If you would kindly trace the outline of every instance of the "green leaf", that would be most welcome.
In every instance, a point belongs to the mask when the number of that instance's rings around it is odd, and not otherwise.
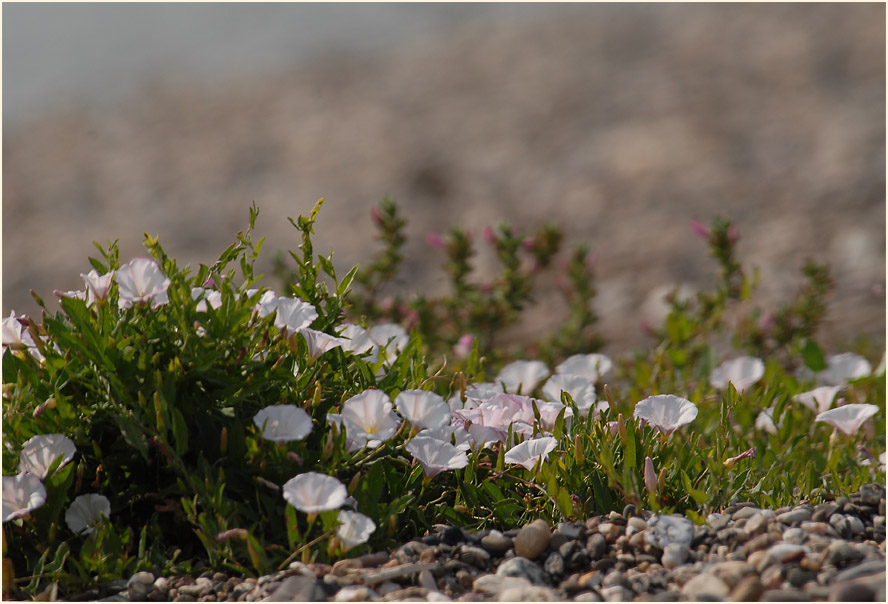
[[[179,455],[183,455],[188,449],[188,428],[184,416],[178,408],[174,407],[170,409],[172,421],[172,429],[174,441],[174,447]]]
[[[348,272],[339,283],[336,290],[336,294],[341,297],[347,293],[351,284],[352,283],[359,268],[360,267],[356,265],[350,270]]]
[[[143,432],[136,424],[132,411],[123,411],[114,415],[125,441],[139,452],[144,459],[148,460],[148,444]]]
[[[822,351],[818,345],[812,339],[806,339],[802,349],[802,354],[805,365],[812,371],[816,372],[825,370],[828,367]]]

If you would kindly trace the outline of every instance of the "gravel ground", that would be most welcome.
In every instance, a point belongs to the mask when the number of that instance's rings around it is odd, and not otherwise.
[[[52,289],[77,289],[94,242],[120,238],[123,259],[140,254],[142,232],[157,233],[179,263],[211,262],[245,225],[250,202],[261,205],[258,233],[268,237],[263,268],[270,267],[271,251],[297,247],[287,216],[305,213],[319,196],[329,198],[318,225],[317,250],[335,248],[339,267],[361,262],[375,246],[368,211],[386,193],[399,199],[410,222],[407,261],[400,277],[401,286],[437,290],[445,284],[430,267],[442,259],[425,245],[425,232],[458,224],[480,230],[505,218],[529,229],[544,218],[564,224],[570,241],[589,241],[597,259],[601,329],[615,354],[643,342],[639,320],[657,318],[654,290],[677,283],[708,288],[715,268],[687,223],[721,213],[734,219],[741,232],[740,257],[762,270],[761,301],[787,300],[801,283],[800,269],[806,256],[831,262],[838,284],[824,334],[836,349],[862,333],[885,341],[885,8],[882,4],[754,5],[646,5],[614,11],[601,4],[530,22],[473,22],[446,36],[431,36],[406,52],[328,55],[286,72],[267,73],[214,84],[159,79],[122,105],[64,109],[3,134],[3,311],[36,312],[29,288],[50,300]],[[528,318],[532,326],[548,328],[559,321],[559,303],[544,294],[542,308]],[[482,273],[490,271],[493,254],[485,248],[476,260]]]
[[[707,517],[706,524],[697,526],[679,516],[655,516],[631,507],[576,523],[560,523],[553,529],[540,519],[522,528],[466,533],[455,527],[439,526],[436,532],[407,543],[390,552],[377,552],[331,565],[293,562],[287,570],[255,579],[208,572],[200,576],[158,577],[147,571],[76,597],[104,601],[239,601],[583,601],[885,601],[885,486],[870,483],[851,495],[815,505],[806,504],[765,511],[747,502],[737,502]]]

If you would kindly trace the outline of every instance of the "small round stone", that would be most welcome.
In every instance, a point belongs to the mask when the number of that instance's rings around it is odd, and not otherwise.
[[[530,560],[534,559],[538,556],[547,548],[551,538],[551,533],[545,520],[537,519],[523,528],[514,539],[514,547],[516,556],[523,557]]]
[[[664,548],[661,560],[662,565],[668,569],[672,569],[683,564],[687,560],[689,552],[688,546],[682,543],[670,543]]]
[[[499,555],[504,554],[513,547],[513,540],[510,538],[505,536],[499,531],[493,530],[481,539],[481,546],[490,553]]]

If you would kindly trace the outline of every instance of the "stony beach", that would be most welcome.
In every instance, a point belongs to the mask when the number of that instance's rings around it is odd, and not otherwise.
[[[739,601],[886,601],[885,486],[869,483],[855,493],[814,505],[806,503],[770,510],[740,501],[706,517],[706,524],[695,525],[683,517],[656,515],[627,506],[623,511],[588,518],[583,522],[562,522],[553,527],[540,520],[504,531],[465,532],[457,527],[438,525],[435,531],[393,549],[340,560],[333,565],[293,562],[286,570],[258,578],[238,577],[208,570],[199,576],[164,577],[145,572],[86,593],[67,596],[69,600],[212,602],[309,601]]]

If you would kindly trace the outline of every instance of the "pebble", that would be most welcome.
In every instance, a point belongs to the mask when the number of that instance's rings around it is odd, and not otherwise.
[[[538,586],[530,586],[528,587],[517,587],[509,588],[497,594],[497,600],[504,602],[553,602],[562,600],[556,592],[549,588]]]
[[[684,543],[670,543],[664,548],[661,560],[662,565],[668,569],[672,569],[683,564],[688,559],[689,549]]]
[[[522,588],[531,586],[531,582],[524,578],[520,577],[487,574],[479,577],[473,582],[472,587],[473,591],[484,594],[495,594],[511,588]]]
[[[517,577],[525,579],[531,583],[539,585],[547,583],[543,569],[537,564],[526,558],[516,556],[501,563],[497,569],[496,575],[503,577]]]
[[[509,537],[504,536],[500,531],[493,530],[481,539],[481,546],[487,551],[493,554],[504,554],[513,547],[513,540]]]
[[[548,526],[544,520],[538,519],[522,528],[514,540],[514,548],[516,556],[523,557],[532,560],[541,554],[548,546],[552,536]]]
[[[713,574],[705,573],[693,577],[683,585],[680,592],[682,596],[692,600],[713,599],[723,600],[729,595],[729,589],[726,583]]]
[[[694,526],[692,522],[686,518],[677,515],[665,516],[660,516],[654,515],[648,521],[648,527],[645,533],[646,542],[663,550],[670,543],[679,543],[689,547],[694,536]]]

